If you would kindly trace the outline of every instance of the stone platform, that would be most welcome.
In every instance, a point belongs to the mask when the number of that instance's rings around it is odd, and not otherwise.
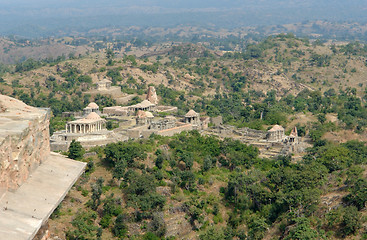
[[[64,198],[73,185],[83,172],[86,164],[82,162],[75,161],[68,159],[61,155],[52,152],[45,161],[32,172],[27,180],[16,190],[7,192],[0,198],[0,239],[18,240],[29,239],[33,239],[41,227]]]

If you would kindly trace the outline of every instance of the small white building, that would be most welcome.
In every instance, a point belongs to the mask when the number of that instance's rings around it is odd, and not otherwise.
[[[107,79],[104,79],[96,83],[97,87],[97,90],[107,90],[111,88],[112,83],[113,82]]]
[[[283,127],[279,125],[274,125],[269,131],[268,129],[267,136],[267,140],[270,142],[282,142],[285,138],[285,132]]]
[[[93,112],[97,113],[98,115],[100,114],[99,107],[96,103],[92,102],[88,104],[88,106],[83,109],[83,116],[87,116],[89,114]]]
[[[151,124],[154,117],[154,115],[150,112],[146,111],[138,110],[136,117],[136,125],[147,125]]]
[[[128,107],[130,111],[136,111],[140,110],[145,111],[153,111],[155,109],[156,105],[147,100],[146,100],[142,101],[142,102],[135,105],[130,106]]]

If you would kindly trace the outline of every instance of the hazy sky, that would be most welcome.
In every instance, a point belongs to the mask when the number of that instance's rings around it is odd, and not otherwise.
[[[0,34],[5,34],[27,30],[30,25],[43,31],[56,31],[62,28],[79,29],[82,25],[83,29],[113,25],[118,26],[122,25],[165,26],[181,24],[197,24],[224,27],[232,27],[258,25],[273,25],[299,22],[307,20],[354,21],[367,21],[367,0],[111,0],[107,1],[103,0],[0,0]]]

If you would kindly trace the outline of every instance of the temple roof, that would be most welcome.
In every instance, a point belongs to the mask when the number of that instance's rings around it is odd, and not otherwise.
[[[106,121],[100,117],[97,113],[93,112],[91,112],[91,113],[86,116],[88,117],[85,117],[85,118],[72,121],[68,122],[70,125],[70,123],[73,124],[83,124],[94,123],[100,121]]]
[[[195,111],[191,109],[185,116],[186,117],[195,117],[199,116],[199,114],[195,112]]]
[[[269,132],[278,131],[284,131],[284,128],[282,126],[278,125],[274,125],[269,131],[268,129]]]
[[[111,83],[113,82],[105,78],[101,80],[97,83],[99,84],[104,83]]]
[[[141,102],[140,105],[145,108],[146,107],[152,106],[156,105],[152,103],[148,100],[145,100]]]
[[[139,108],[146,108],[151,107],[156,105],[147,100],[145,100],[143,101],[142,102],[135,105],[130,106],[130,107]]]
[[[96,120],[100,120],[101,118],[97,113],[93,112],[89,113],[85,119]]]
[[[86,108],[99,109],[99,107],[95,102],[91,102],[91,104],[90,102]]]

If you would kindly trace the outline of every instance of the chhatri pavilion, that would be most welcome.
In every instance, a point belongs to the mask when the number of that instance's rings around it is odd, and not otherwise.
[[[97,113],[93,112],[91,112],[85,118],[72,121],[68,122],[66,125],[66,133],[91,133],[100,131],[104,129],[105,129],[105,125],[106,121],[100,117]]]

